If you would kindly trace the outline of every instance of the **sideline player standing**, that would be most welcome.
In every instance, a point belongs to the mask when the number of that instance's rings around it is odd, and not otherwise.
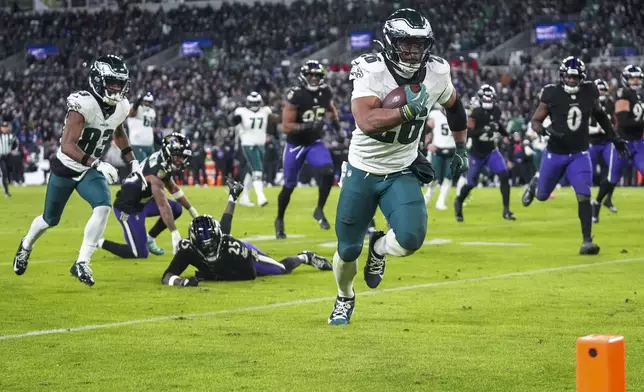
[[[136,102],[132,105],[127,122],[129,133],[129,137],[136,159],[140,162],[154,153],[154,127],[156,120],[156,113],[153,107],[154,99],[152,94],[149,91],[145,96],[139,97]]]
[[[435,207],[439,210],[446,210],[445,200],[452,185],[451,164],[455,151],[456,147],[454,139],[450,130],[444,108],[439,105],[435,105],[429,114],[427,126],[431,128],[432,136],[432,140],[428,149],[432,155],[431,162],[436,174],[435,181],[429,185],[424,197],[426,204],[430,202],[434,186],[440,187],[439,195]]]
[[[332,325],[348,325],[355,306],[353,281],[358,269],[357,260],[361,252],[367,228],[378,206],[392,228],[387,232],[375,231],[371,234],[364,274],[365,281],[370,288],[376,288],[384,276],[386,255],[409,256],[421,247],[425,239],[427,227],[427,211],[419,182],[428,183],[433,179],[433,171],[430,164],[418,150],[420,136],[430,107],[437,103],[445,107],[448,123],[456,142],[456,149],[452,165],[452,175],[457,176],[467,169],[466,135],[467,119],[465,109],[451,82],[449,65],[444,59],[429,55],[435,41],[429,21],[418,12],[411,9],[399,9],[388,18],[383,29],[385,43],[381,53],[364,55],[352,62],[351,80],[353,80],[352,111],[357,125],[351,141],[347,167],[339,198],[335,225],[338,245],[334,258],[334,273],[338,289],[338,295],[328,322]],[[398,86],[405,86],[406,104],[398,109],[381,108],[381,101]],[[421,84],[420,92],[413,92],[410,84]]]
[[[585,82],[586,72],[585,64],[578,58],[571,56],[563,60],[559,69],[560,83],[546,85],[541,92],[539,105],[531,120],[531,128],[540,135],[544,133],[543,121],[549,116],[552,122],[551,127],[545,131],[549,136],[548,145],[542,161],[540,171],[530,182],[523,195],[522,202],[527,208],[536,196],[539,201],[546,201],[563,175],[567,176],[576,194],[583,241],[579,253],[583,255],[594,255],[599,253],[600,247],[592,240],[592,210],[590,201],[592,181],[592,170],[589,152],[589,127],[591,115],[595,118],[606,134],[607,138],[621,154],[627,154],[627,147],[625,142],[615,134],[610,120],[599,104],[599,93],[593,82]]]

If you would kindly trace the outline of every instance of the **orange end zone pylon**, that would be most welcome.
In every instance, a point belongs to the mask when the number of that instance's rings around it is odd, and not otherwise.
[[[578,338],[576,342],[576,352],[577,366],[576,370],[577,392],[626,392],[625,359],[625,342],[623,336],[598,335],[590,335]]]

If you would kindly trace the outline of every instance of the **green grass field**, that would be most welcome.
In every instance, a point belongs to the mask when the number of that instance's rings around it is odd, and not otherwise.
[[[409,259],[390,258],[385,279],[378,290],[368,290],[362,279],[363,254],[356,283],[357,303],[351,326],[334,328],[326,325],[336,292],[333,274],[302,266],[291,275],[238,283],[205,283],[196,289],[161,286],[160,277],[172,256],[153,257],[141,261],[119,260],[98,249],[92,263],[96,284],[91,289],[70,276],[68,270],[75,259],[90,208],[77,196],[72,197],[59,226],[42,237],[34,250],[27,273],[19,277],[12,272],[11,261],[19,241],[34,216],[41,213],[45,187],[13,189],[14,198],[0,201],[0,257],[4,272],[0,274],[0,353],[0,391],[163,391],[427,391],[484,392],[575,391],[575,339],[593,332],[626,336],[628,391],[644,391],[644,248],[642,241],[644,191],[640,189],[618,189],[614,198],[620,212],[614,216],[604,210],[602,223],[594,227],[595,240],[602,248],[599,256],[579,256],[580,237],[575,198],[570,189],[557,190],[555,199],[526,208],[520,206],[520,189],[513,188],[512,201],[517,222],[501,220],[500,196],[497,189],[478,189],[465,210],[465,223],[455,223],[452,210],[442,212],[429,208],[428,244]],[[313,188],[296,189],[286,219],[289,241],[271,239],[278,188],[266,190],[271,204],[263,209],[238,207],[232,233],[241,238],[261,236],[254,243],[277,259],[309,248],[331,259],[334,249],[334,231],[321,231],[311,216],[317,193]],[[223,188],[185,189],[200,212],[220,216],[227,196]],[[121,228],[112,214],[105,237],[122,241]],[[326,211],[332,224],[338,191],[334,189]],[[177,223],[185,235],[189,221],[187,213]],[[169,232],[160,236],[160,245],[170,249]]]

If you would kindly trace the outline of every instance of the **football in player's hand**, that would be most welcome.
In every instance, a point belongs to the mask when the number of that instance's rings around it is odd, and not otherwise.
[[[393,90],[386,96],[382,102],[382,108],[386,108],[390,109],[399,108],[403,106],[407,103],[406,98],[405,90],[404,86],[400,86]],[[421,89],[420,85],[416,84],[412,84],[410,87],[412,91],[416,93],[420,91]]]

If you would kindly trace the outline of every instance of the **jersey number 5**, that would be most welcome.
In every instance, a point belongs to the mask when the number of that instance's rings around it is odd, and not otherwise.
[[[302,115],[302,119],[304,123],[305,122],[319,121],[323,119],[326,112],[326,108],[320,107],[318,107],[313,110],[309,110],[305,111]]]
[[[95,157],[101,157],[114,131],[115,130],[109,129],[102,130],[91,128],[85,128],[83,131],[81,136],[77,143],[78,146],[82,151]]]
[[[441,129],[441,134],[442,136],[446,136],[450,135],[450,130],[448,124],[442,124]]]
[[[403,123],[400,128],[399,132],[397,133],[393,131],[386,132],[382,134],[370,135],[373,139],[386,143],[394,143],[397,135],[397,142],[404,145],[410,144],[417,140],[425,124],[425,119],[420,120],[415,120]]]

